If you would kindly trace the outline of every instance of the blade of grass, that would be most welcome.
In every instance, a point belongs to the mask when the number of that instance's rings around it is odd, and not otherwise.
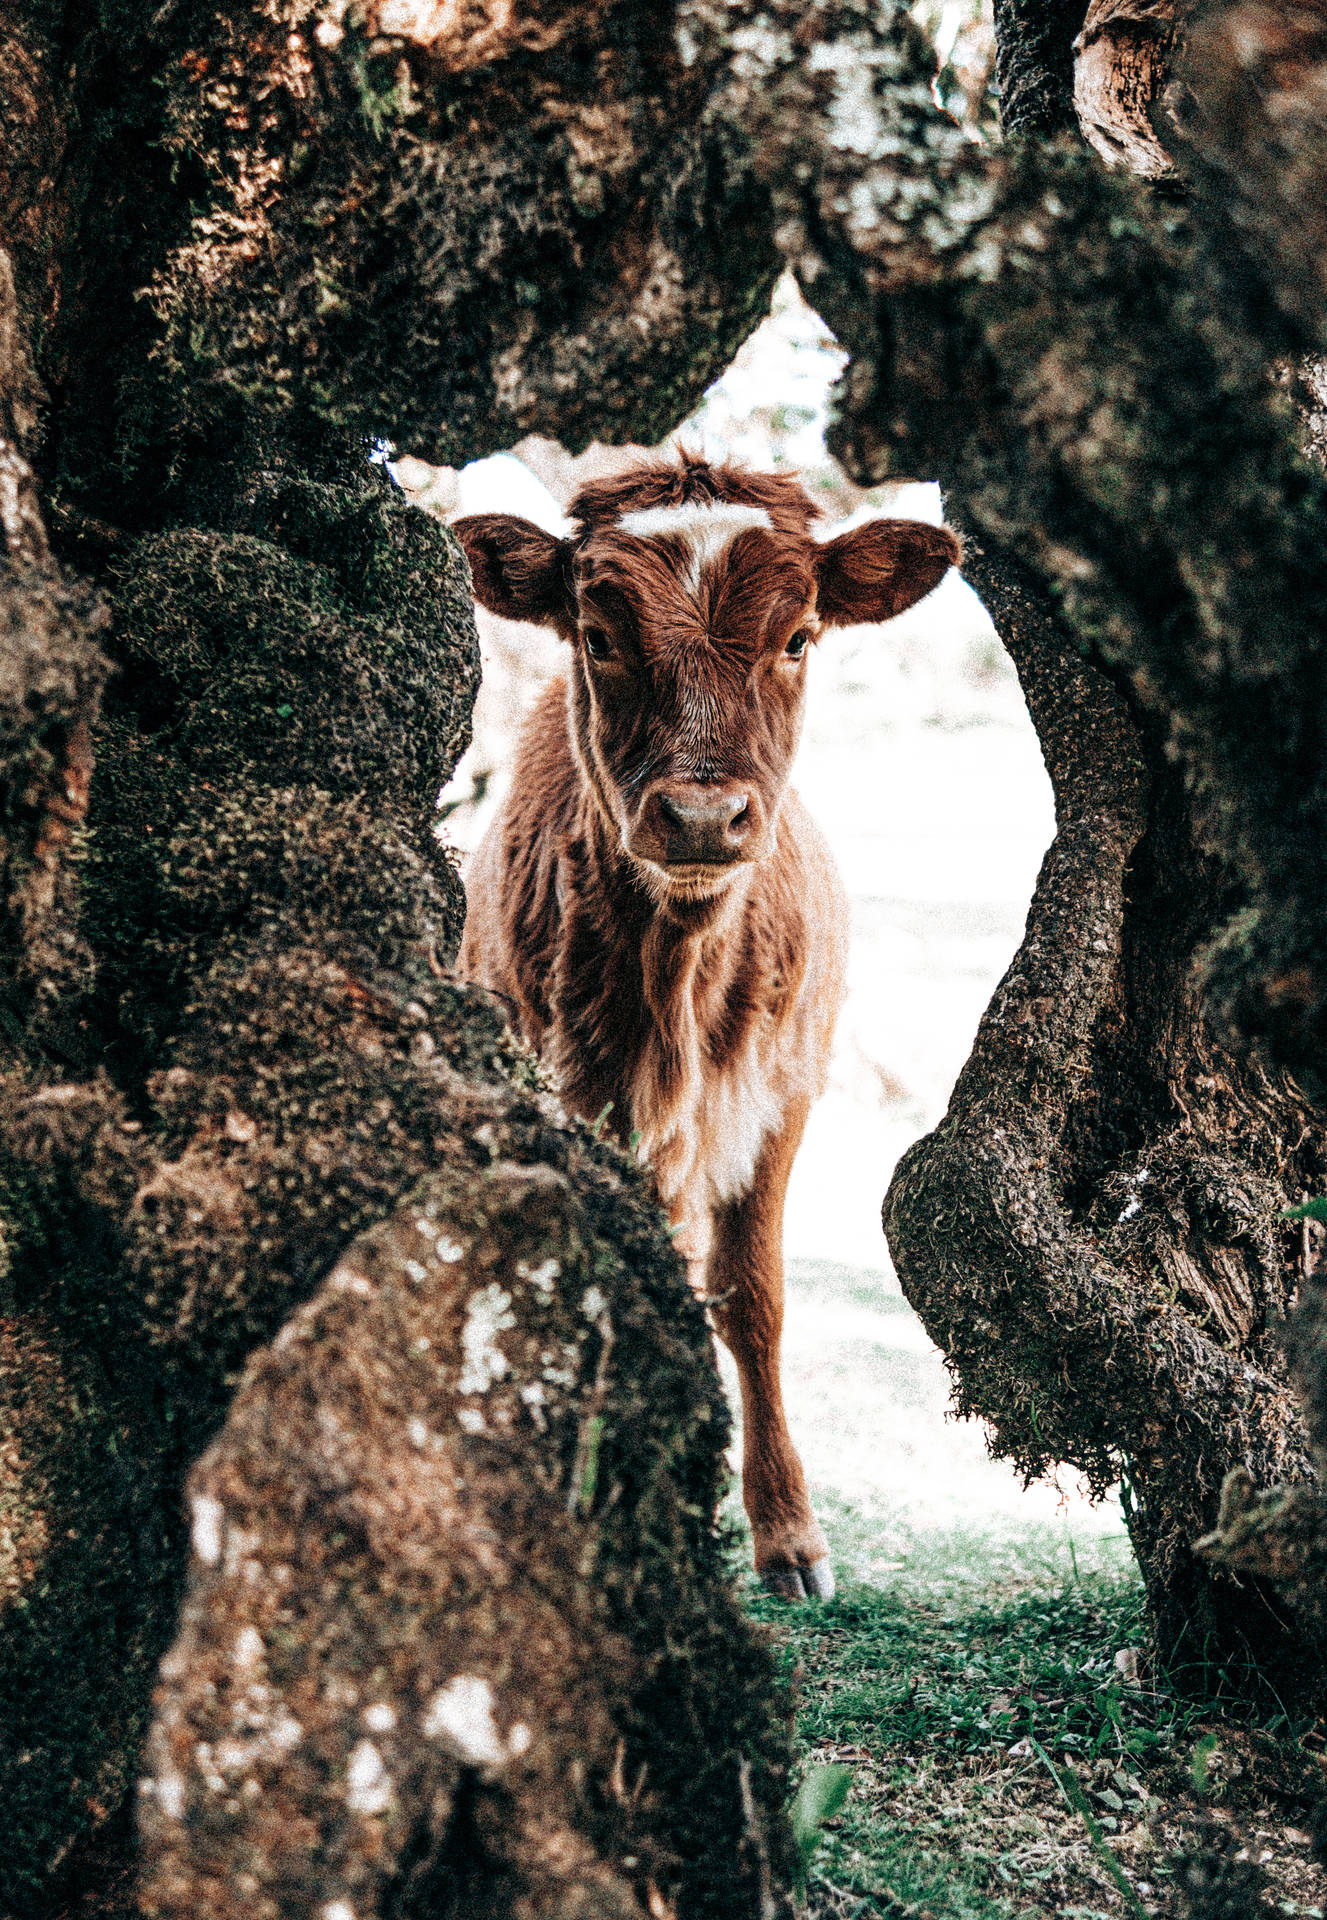
[[[791,1808],[791,1823],[800,1858],[798,1895],[804,1897],[809,1868],[820,1841],[823,1824],[841,1809],[847,1797],[852,1781],[852,1769],[845,1764],[818,1764],[809,1768],[798,1789]]]
[[[1076,1779],[1069,1773],[1062,1775],[1038,1741],[1029,1735],[1029,1743],[1048,1771],[1067,1804],[1080,1815],[1093,1846],[1116,1885],[1129,1911],[1141,1920],[1149,1920],[1147,1910],[1123,1870],[1090,1808]]]

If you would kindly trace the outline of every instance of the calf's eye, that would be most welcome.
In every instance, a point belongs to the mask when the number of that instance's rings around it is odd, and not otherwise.
[[[612,651],[611,642],[608,635],[603,629],[593,627],[582,630],[585,648],[593,659],[602,660],[608,657]]]
[[[806,629],[800,629],[792,635],[786,644],[784,651],[786,657],[797,660],[802,657],[812,637],[810,631]]]

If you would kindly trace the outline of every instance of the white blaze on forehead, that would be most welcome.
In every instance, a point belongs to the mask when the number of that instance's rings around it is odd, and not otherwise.
[[[718,558],[738,533],[750,528],[773,529],[769,514],[765,509],[732,502],[715,502],[637,510],[620,515],[617,525],[621,531],[638,538],[669,536],[682,537],[689,549],[689,584],[693,590],[698,586],[701,568],[708,561]]]

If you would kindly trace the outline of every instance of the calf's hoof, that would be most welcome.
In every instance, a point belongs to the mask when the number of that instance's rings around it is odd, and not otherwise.
[[[835,1582],[829,1558],[823,1557],[805,1566],[791,1565],[767,1566],[761,1573],[762,1581],[767,1590],[779,1597],[793,1601],[812,1599],[829,1600],[835,1596]]]

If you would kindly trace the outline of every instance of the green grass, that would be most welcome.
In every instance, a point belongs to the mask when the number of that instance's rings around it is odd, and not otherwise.
[[[1148,1668],[1141,1585],[1124,1534],[1071,1533],[1067,1527],[920,1534],[895,1518],[887,1526],[902,1562],[875,1584],[849,1583],[832,1604],[788,1607],[750,1586],[750,1607],[775,1633],[798,1700],[797,1739],[800,1768],[844,1761],[853,1768],[853,1788],[813,1856],[808,1913],[838,1920],[912,1916],[920,1920],[1010,1920],[1041,1914],[1077,1919],[1169,1910],[1174,1853],[1199,1811],[1191,1761],[1197,1748],[1204,1773],[1215,1723],[1223,1737],[1251,1721],[1248,1703],[1185,1699]],[[842,1559],[863,1564],[882,1526],[843,1503],[823,1516]],[[1125,1684],[1114,1659],[1125,1648],[1137,1653],[1142,1685]],[[1291,1901],[1281,1911],[1313,1912]]]
[[[999,1854],[964,1858],[951,1845],[959,1826],[980,1829],[985,1793],[979,1778],[965,1795],[941,1798],[932,1819],[891,1816],[878,1789],[906,1789],[919,1757],[990,1754],[1005,1759],[1008,1748],[1030,1732],[1052,1752],[1142,1751],[1175,1737],[1183,1714],[1164,1702],[1159,1712],[1122,1702],[1114,1651],[1140,1643],[1141,1591],[1123,1542],[1102,1542],[1094,1565],[1074,1567],[1065,1536],[1038,1532],[1017,1542],[967,1531],[944,1537],[912,1536],[905,1566],[887,1587],[850,1586],[828,1607],[789,1608],[753,1591],[752,1609],[783,1633],[786,1670],[798,1680],[800,1757],[848,1747],[870,1751],[873,1791],[854,1794],[816,1860],[820,1879],[866,1897],[865,1914],[924,1908],[947,1920],[983,1920],[1017,1910],[1004,1893]],[[830,1529],[842,1541],[846,1513]]]
[[[752,1612],[787,1632],[785,1659],[806,1668],[799,1725],[802,1740],[875,1738],[892,1746],[922,1743],[953,1752],[1002,1751],[1029,1733],[1053,1752],[1143,1756],[1187,1737],[1198,1709],[1168,1693],[1124,1687],[1115,1668],[1115,1652],[1144,1645],[1142,1590],[1126,1540],[1108,1535],[1075,1542],[1067,1530],[1034,1529],[1019,1537],[959,1530],[943,1537],[912,1535],[903,1565],[886,1585],[849,1584],[832,1604],[791,1609],[752,1587]],[[853,1515],[830,1515],[830,1531],[840,1542]]]

